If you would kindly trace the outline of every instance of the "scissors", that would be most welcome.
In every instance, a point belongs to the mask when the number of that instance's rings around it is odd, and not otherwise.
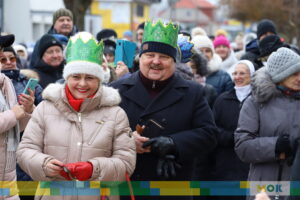
[[[67,167],[63,166],[63,170],[67,173],[71,180],[77,180],[76,177],[73,176],[71,172]]]

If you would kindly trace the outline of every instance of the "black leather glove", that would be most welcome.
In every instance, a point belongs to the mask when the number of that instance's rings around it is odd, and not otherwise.
[[[170,154],[176,156],[176,147],[172,139],[173,138],[168,137],[160,136],[151,139],[143,144],[142,148],[151,147],[151,152],[155,154],[161,158],[163,158],[168,154]]]
[[[285,153],[285,158],[289,157],[291,155],[292,151],[292,150],[290,142],[289,135],[285,134],[279,136],[276,142],[275,149],[276,156],[278,156],[282,153]]]
[[[176,177],[176,169],[180,169],[181,167],[176,161],[174,155],[166,155],[165,157],[161,158],[158,160],[157,169],[157,175],[166,179],[174,177]]]

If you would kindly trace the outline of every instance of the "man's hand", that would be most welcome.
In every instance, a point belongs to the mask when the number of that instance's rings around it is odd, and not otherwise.
[[[176,177],[176,169],[180,169],[181,167],[176,161],[174,155],[166,155],[165,157],[161,158],[159,158],[157,166],[157,175],[166,179],[172,178]]]
[[[176,148],[172,138],[163,136],[159,136],[151,139],[144,143],[142,147],[145,148],[151,147],[151,152],[157,155],[162,158],[166,156],[167,154],[176,155]]]
[[[133,134],[134,140],[135,138],[136,149],[137,153],[141,153],[140,154],[147,152],[150,152],[150,148],[143,148],[143,144],[149,140],[149,138],[141,136],[138,132],[137,134],[137,131],[134,131]]]

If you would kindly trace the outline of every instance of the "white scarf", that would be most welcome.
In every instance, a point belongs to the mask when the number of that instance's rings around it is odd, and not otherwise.
[[[242,86],[240,87],[236,86],[234,87],[236,92],[236,95],[239,101],[242,102],[243,102],[246,97],[251,93],[251,86],[250,84],[248,85]]]

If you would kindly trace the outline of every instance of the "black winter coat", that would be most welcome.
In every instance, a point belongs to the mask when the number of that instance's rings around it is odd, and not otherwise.
[[[62,64],[56,67],[53,67],[47,64],[41,59],[40,60],[34,68],[33,66],[33,70],[38,73],[40,79],[39,83],[42,87],[44,89],[46,88],[48,84],[53,83],[62,78],[62,74],[63,70],[64,62],[60,63]]]
[[[138,72],[133,73],[131,77],[113,82],[112,86],[119,89],[122,99],[120,106],[124,109],[128,116],[131,128],[135,130],[136,125],[142,121],[146,121],[152,118],[164,126],[164,130],[157,132],[153,135],[142,135],[146,137],[169,136],[174,140],[178,153],[178,162],[182,165],[181,169],[176,171],[176,178],[171,180],[192,180],[192,177],[195,165],[195,159],[197,154],[206,152],[215,147],[216,143],[215,133],[216,129],[211,111],[203,95],[203,87],[192,81],[187,81],[175,74],[171,81],[168,84],[153,100],[143,85]],[[150,153],[137,154],[137,163],[135,172],[132,176],[132,180],[139,181],[149,181],[162,180],[156,173],[158,157]],[[162,199],[157,197],[154,199]]]
[[[214,154],[215,165],[213,169],[214,178],[217,180],[226,181],[246,181],[248,176],[249,164],[243,163],[238,157],[235,152],[234,147],[234,132],[237,127],[239,116],[240,111],[242,104],[236,97],[235,89],[233,89],[224,93],[217,98],[214,105],[213,110],[215,121],[219,131],[217,135],[218,144]]]

